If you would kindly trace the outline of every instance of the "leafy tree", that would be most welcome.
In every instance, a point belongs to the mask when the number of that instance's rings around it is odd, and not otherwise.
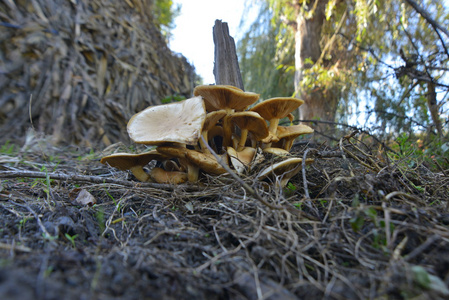
[[[334,121],[336,117],[343,118],[350,113],[354,103],[366,106],[365,117],[375,116],[380,123],[379,128],[391,131],[415,128],[419,124],[428,129],[432,123],[434,131],[441,135],[447,123],[442,123],[441,116],[446,113],[449,86],[447,76],[449,57],[448,46],[449,10],[442,0],[416,2],[412,0],[397,1],[351,0],[312,0],[260,0],[261,11],[270,22],[257,20],[244,36],[239,45],[239,49],[246,89],[256,90],[254,83],[263,82],[264,86],[276,86],[276,91],[289,91],[291,86],[277,79],[288,77],[293,81],[291,69],[296,69],[294,77],[296,96],[305,100],[306,104],[301,107],[301,119],[318,119]],[[264,39],[271,39],[268,45],[264,45]]]
[[[281,37],[292,33],[284,28],[279,20],[273,18],[268,2],[261,2],[258,16],[255,21],[244,34],[238,44],[239,63],[246,89],[260,93],[262,99],[266,99],[282,95],[283,96],[293,95],[295,90],[293,78],[295,73],[294,60],[293,52],[294,54],[294,39]]]
[[[161,27],[162,32],[166,37],[170,37],[170,32],[174,27],[174,19],[179,15],[181,8],[180,4],[175,6],[172,0],[154,0],[153,8],[153,12],[155,19],[155,23]]]

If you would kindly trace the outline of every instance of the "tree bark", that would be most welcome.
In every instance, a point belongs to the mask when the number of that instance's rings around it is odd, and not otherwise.
[[[244,90],[242,78],[237,57],[234,39],[229,34],[228,23],[224,23],[220,20],[216,20],[213,29],[213,37],[215,49],[214,73],[215,79],[217,85],[231,85]]]
[[[439,107],[437,102],[436,95],[435,84],[431,82],[427,83],[428,90],[427,91],[427,103],[430,114],[438,135],[440,138],[443,135],[441,121],[439,117]]]
[[[312,91],[301,88],[300,83],[303,78],[303,71],[308,68],[312,68],[313,64],[306,63],[309,58],[315,64],[318,61],[322,53],[320,45],[322,28],[325,20],[325,10],[328,0],[317,0],[316,7],[313,2],[309,3],[309,9],[314,9],[312,17],[307,18],[304,12],[299,12],[297,16],[297,29],[295,35],[295,40],[296,44],[295,51],[295,66],[296,70],[295,77],[295,88],[297,97],[305,101],[305,104],[300,107],[299,111],[300,119],[306,120],[317,119],[329,121],[334,121],[336,111],[338,102],[338,94],[324,88],[316,89]]]

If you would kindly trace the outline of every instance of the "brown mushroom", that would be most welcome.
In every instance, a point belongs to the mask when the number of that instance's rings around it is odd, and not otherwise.
[[[266,120],[270,122],[268,129],[271,134],[263,142],[267,144],[267,147],[269,147],[271,142],[276,140],[276,134],[279,120],[285,117],[288,117],[290,113],[296,109],[305,102],[305,101],[293,98],[277,97],[279,98],[271,98],[259,103],[249,110],[256,112]]]
[[[257,177],[258,180],[263,180],[269,177],[280,177],[279,183],[276,179],[276,185],[281,188],[285,187],[290,179],[294,176],[301,170],[302,164],[302,158],[290,158],[283,161],[274,164],[268,167],[261,171]],[[309,164],[313,162],[313,159],[307,159],[305,164]]]
[[[204,100],[206,109],[208,111],[222,110],[225,109],[228,115],[237,111],[243,111],[258,100],[260,95],[252,92],[245,92],[237,88],[224,85],[203,85],[195,87],[194,96],[202,96]],[[223,145],[225,149],[231,144],[232,130],[226,115],[223,120]]]
[[[185,172],[175,171],[168,171],[158,167],[154,167],[150,172],[150,175],[153,180],[158,183],[171,184],[180,184],[185,182],[188,180],[188,176]]]
[[[256,155],[256,149],[251,147],[246,147],[240,151],[235,151],[237,150],[231,147],[227,147],[227,152],[230,158],[231,163],[235,170],[240,174],[241,174],[247,169],[250,167],[255,155]]]
[[[189,150],[191,151],[187,151],[186,156],[189,161],[195,164],[202,170],[209,174],[220,175],[228,172],[220,165],[212,154],[207,154],[199,152],[194,150]]]
[[[217,110],[219,111],[214,111],[207,114],[204,123],[201,135],[204,137],[204,141],[208,142],[208,133],[212,128],[216,127],[219,120],[220,120],[227,114],[225,110]],[[201,150],[205,153],[210,153],[210,152],[206,146],[203,141],[203,139],[199,139]]]
[[[139,154],[119,153],[112,154],[104,157],[100,161],[102,164],[106,164],[124,171],[125,170],[130,170],[133,174],[139,181],[146,182],[151,178],[143,169],[143,167],[153,160],[160,160],[168,158],[155,150],[153,150],[148,152]]]
[[[268,147],[263,149],[263,152],[266,153],[272,154],[278,156],[286,156],[290,155],[290,152],[282,148],[276,147]]]
[[[292,147],[293,143],[296,138],[301,135],[313,133],[314,131],[311,127],[302,124],[298,124],[298,125],[289,126],[283,127],[285,126],[278,126],[277,129],[277,136],[280,140],[272,145],[272,146],[282,148],[289,152]]]
[[[199,167],[187,159],[186,154],[189,151],[193,151],[195,150],[190,150],[185,147],[167,146],[160,146],[156,148],[158,152],[168,156],[177,158],[182,166],[186,169],[187,169],[187,173],[188,181],[191,182],[195,182],[198,180],[199,174]]]
[[[237,111],[242,111],[247,109],[250,105],[254,103],[258,100],[260,95],[255,93],[249,92],[245,92],[235,87],[227,85],[201,85],[194,88],[194,95],[203,97],[205,104],[206,110],[209,112],[217,110],[225,109],[228,114]]]
[[[265,121],[258,113],[250,111],[243,112],[237,112],[229,115],[228,117],[230,122],[235,124],[241,129],[241,134],[236,151],[239,152],[243,150],[245,146],[249,132],[252,132],[252,137],[257,141],[261,140],[268,136],[268,129]]]

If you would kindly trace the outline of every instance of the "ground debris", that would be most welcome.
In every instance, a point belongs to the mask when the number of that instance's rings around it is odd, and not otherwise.
[[[0,256],[3,263],[0,272],[0,297],[5,299],[34,298],[50,299],[63,295],[68,299],[125,297],[129,299],[156,298],[175,299],[296,299],[356,299],[418,297],[437,299],[446,299],[449,264],[448,191],[448,178],[423,167],[408,169],[400,162],[386,160],[342,143],[352,154],[338,148],[295,148],[293,156],[315,158],[314,163],[306,167],[283,189],[275,188],[273,182],[256,181],[257,172],[278,159],[269,156],[260,166],[241,178],[268,203],[275,207],[291,207],[287,209],[272,209],[259,201],[229,175],[205,176],[196,184],[154,186],[136,183],[125,171],[111,173],[111,169],[99,163],[100,155],[90,154],[90,159],[67,159],[69,151],[47,152],[53,157],[51,162],[46,157],[25,152],[15,156],[23,160],[5,162],[0,188],[0,225],[2,229]],[[98,202],[92,205],[79,205],[72,201],[80,190],[87,190]],[[31,176],[37,166],[48,166],[47,176]],[[102,176],[116,182],[87,180]],[[54,174],[74,174],[67,177],[53,177]],[[51,164],[60,161],[56,168],[50,168]]]

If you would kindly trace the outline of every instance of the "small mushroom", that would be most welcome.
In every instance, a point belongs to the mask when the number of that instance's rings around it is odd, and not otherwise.
[[[280,176],[280,182],[275,184],[282,188],[285,187],[290,179],[294,176],[301,170],[302,164],[302,158],[290,158],[283,161],[274,164],[268,167],[261,171],[257,177],[258,180],[263,180],[269,177],[276,177]],[[309,164],[313,162],[313,159],[307,159],[305,164]]]
[[[199,152],[194,150],[189,150],[191,151],[187,151],[186,156],[188,160],[196,165],[202,170],[209,174],[218,175],[223,174],[228,172],[220,165],[212,154],[207,154]]]
[[[313,133],[314,131],[311,127],[302,124],[298,124],[298,125],[289,126],[283,127],[285,126],[278,126],[277,129],[277,136],[280,140],[274,144],[273,143],[273,147],[279,147],[284,149],[289,152],[292,147],[294,141],[297,137],[301,135]]]
[[[278,139],[276,135],[279,122],[280,119],[284,118],[289,116],[289,114],[305,102],[302,100],[291,98],[280,97],[276,98],[271,98],[259,103],[249,110],[256,112],[266,120],[270,123],[268,128],[270,135],[263,142],[267,144],[267,148],[271,146],[270,143]]]
[[[188,149],[185,147],[167,146],[160,146],[156,148],[158,152],[168,156],[177,158],[182,166],[186,169],[187,169],[187,173],[188,181],[191,182],[195,182],[198,180],[199,174],[199,167],[187,159],[186,154],[189,151],[195,151],[193,150]]]
[[[99,161],[103,164],[106,164],[124,171],[129,169],[133,174],[139,181],[146,182],[151,178],[143,169],[143,167],[153,160],[160,160],[168,158],[157,151],[153,150],[148,152],[139,154],[119,153],[112,154],[104,157]]]
[[[237,112],[232,114],[228,116],[230,122],[234,123],[241,129],[241,134],[236,151],[239,152],[243,150],[245,146],[248,137],[248,133],[251,132],[253,138],[257,141],[261,140],[268,136],[268,129],[265,121],[258,113],[250,111],[246,111],[244,112]]]
[[[249,92],[245,92],[235,87],[227,85],[201,85],[194,88],[194,95],[203,97],[205,104],[206,110],[209,112],[217,110],[225,109],[227,112],[229,114],[235,111],[243,111],[247,109],[250,105],[254,103],[258,100],[260,95],[255,93]]]
[[[237,88],[224,85],[201,85],[194,88],[194,95],[203,97],[207,111],[225,110],[229,116],[236,111],[241,111],[246,110],[249,106],[257,101],[260,95],[252,92],[245,92]],[[227,116],[225,116],[223,120],[223,145],[224,149],[231,144],[232,133],[232,129]]]
[[[227,114],[225,110],[217,110],[219,111],[214,111],[207,114],[206,117],[203,127],[201,135],[204,137],[204,141],[208,141],[208,131],[215,127],[219,120],[220,120]],[[204,145],[203,139],[199,139],[201,150],[205,153],[210,153],[210,152],[205,144]]]
[[[255,155],[256,155],[256,149],[251,147],[246,147],[240,151],[236,151],[233,147],[227,147],[227,152],[230,158],[231,163],[234,168],[237,172],[237,173],[241,174],[247,169],[250,167]]]
[[[272,154],[278,156],[285,156],[290,155],[290,152],[282,148],[276,147],[268,147],[263,149],[263,152],[266,153]]]
[[[153,180],[158,183],[171,184],[180,184],[185,182],[188,180],[188,176],[185,172],[175,171],[167,171],[163,169],[158,167],[154,167],[150,172],[150,175]]]

